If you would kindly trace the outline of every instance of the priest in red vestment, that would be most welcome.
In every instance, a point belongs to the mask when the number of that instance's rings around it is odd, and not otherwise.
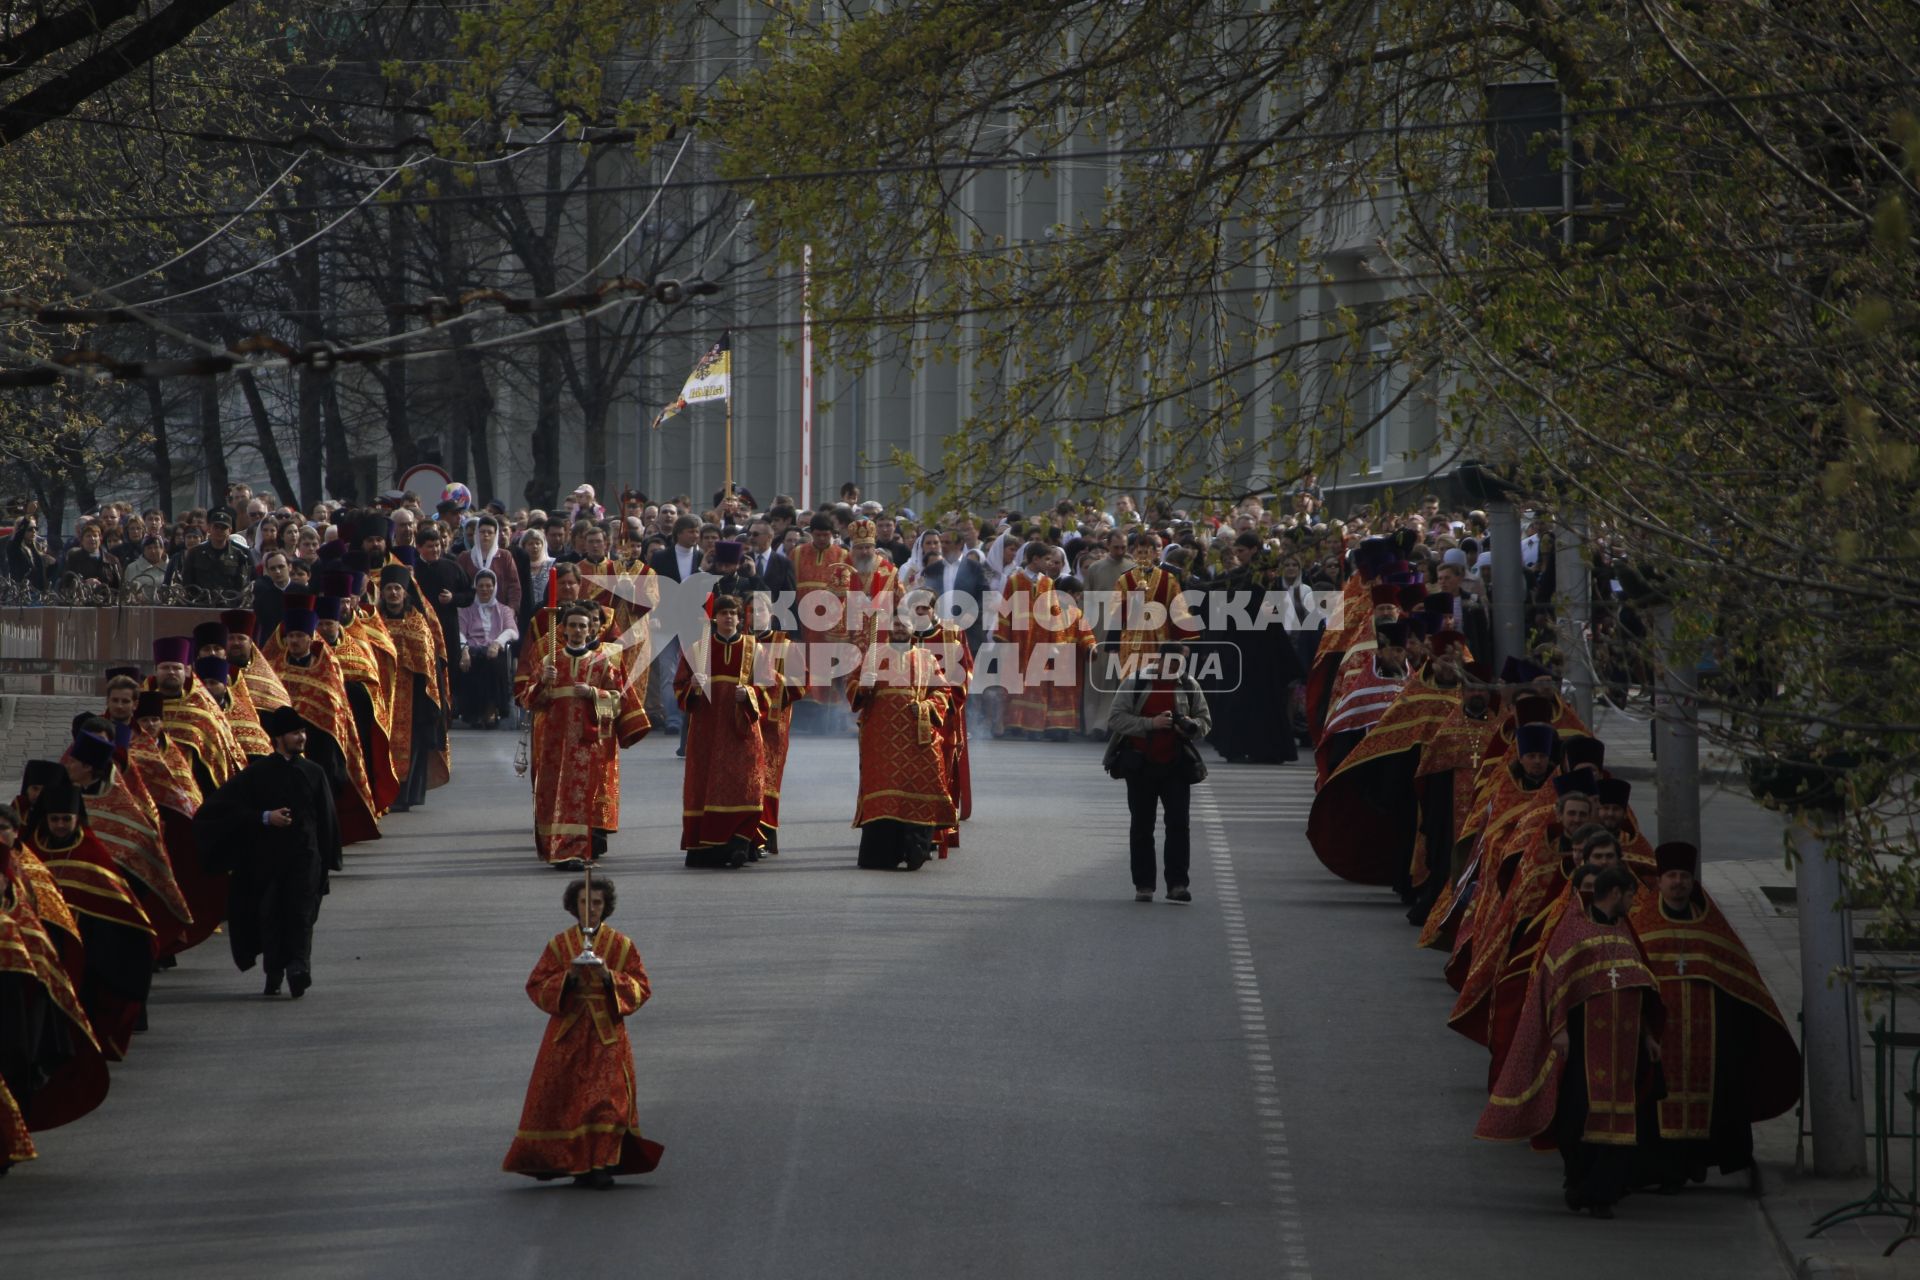
[[[648,1173],[658,1165],[664,1147],[643,1137],[639,1128],[632,1051],[625,1023],[650,997],[650,982],[633,941],[602,923],[613,911],[617,895],[611,880],[570,882],[563,896],[564,908],[581,922],[550,940],[526,984],[529,997],[550,1019],[536,1058],[517,1132],[503,1163],[503,1170],[546,1181],[569,1175],[577,1185],[600,1189],[612,1187],[614,1176]],[[589,936],[595,960],[580,964]]]
[[[156,953],[154,926],[107,850],[84,825],[84,805],[78,788],[63,776],[47,784],[36,803],[26,843],[46,866],[77,922],[85,950],[85,966],[79,989],[80,1002],[104,1052],[114,1061],[125,1058],[133,1033],[141,1027]]]
[[[225,876],[210,876],[201,865],[191,823],[203,797],[188,756],[166,733],[164,696],[156,690],[137,691],[133,715],[133,731],[127,746],[127,767],[136,775],[158,808],[166,856],[189,912],[176,937],[169,939],[164,929],[159,939],[162,961],[207,939],[220,922],[204,922],[194,915],[196,894],[187,887],[197,883],[201,899],[207,896],[206,885],[213,885],[223,906],[227,890]],[[110,713],[114,708],[114,692],[110,689]],[[266,660],[254,659],[263,667]]]
[[[651,728],[643,706],[644,690],[633,683],[619,647],[599,640],[599,617],[591,604],[577,602],[563,611],[560,646],[543,656],[538,684],[530,693],[535,713],[530,754],[533,764],[536,850],[547,864],[575,869],[606,854],[608,837],[618,830],[620,815],[620,750],[638,742]]]
[[[733,596],[716,596],[712,603],[712,631],[694,644],[692,652],[682,652],[674,683],[675,698],[687,717],[688,731],[683,793],[682,843],[688,867],[740,867],[758,858],[765,810],[766,740],[761,725],[776,691],[755,683],[757,644],[742,628],[743,603]]]
[[[22,1112],[26,1128],[36,1131],[57,1127],[93,1110],[104,1098],[110,1085],[107,1066],[47,923],[55,915],[77,930],[48,870],[19,841],[22,820],[12,805],[0,804],[0,974],[7,978],[15,1014],[0,1020],[0,1071]]]
[[[1657,892],[1642,894],[1628,917],[1657,977],[1665,1019],[1662,1066],[1667,1090],[1658,1107],[1640,1178],[1670,1191],[1705,1179],[1709,1165],[1726,1175],[1748,1168],[1753,1160],[1752,1124],[1786,1113],[1799,1100],[1803,1066],[1794,1038],[1739,935],[1699,884],[1699,851],[1689,843],[1667,842],[1656,848]]]
[[[1376,624],[1372,650],[1355,652],[1335,682],[1328,714],[1315,750],[1317,788],[1326,782],[1397,699],[1408,678],[1406,651],[1408,625],[1403,620]]]
[[[165,957],[179,952],[192,922],[191,911],[178,886],[164,843],[163,825],[158,806],[129,764],[117,757],[115,747],[102,735],[114,732],[109,722],[93,717],[76,730],[73,743],[62,762],[72,782],[82,794],[88,828],[110,854],[155,928],[157,953]]]
[[[852,575],[850,551],[835,544],[832,518],[817,512],[808,523],[809,540],[796,546],[790,554],[795,585],[796,611],[805,648],[807,683],[805,697],[809,702],[838,705],[840,678],[827,676],[829,651],[848,643],[845,611]]]
[[[340,667],[320,628],[326,626],[336,635],[343,602],[335,597],[312,598],[288,595],[279,635],[268,642],[265,653],[290,694],[291,705],[309,727],[305,755],[326,772],[337,812],[339,843],[344,845],[380,839],[371,784]],[[342,870],[337,860],[327,869]]]
[[[1591,902],[1567,912],[1546,945],[1529,991],[1515,1042],[1476,1129],[1476,1137],[1499,1141],[1533,1140],[1535,1147],[1560,1149],[1564,1170],[1564,1195],[1568,1207],[1610,1219],[1613,1205],[1628,1191],[1634,1146],[1642,1139],[1640,1113],[1661,1055],[1662,1010],[1656,979],[1626,920],[1638,882],[1631,871],[1617,865],[1594,876]]]
[[[859,721],[859,791],[853,825],[861,831],[858,865],[868,869],[920,868],[932,854],[934,835],[957,824],[958,814],[948,770],[948,745],[939,730],[952,712],[952,696],[938,658],[918,643],[906,618],[896,615],[891,624],[889,644],[873,646],[848,696]]]
[[[767,691],[768,709],[760,721],[765,751],[765,766],[761,828],[765,845],[762,855],[778,855],[778,840],[780,788],[790,744],[793,707],[804,693],[801,684],[789,675],[788,664],[794,651],[789,637],[777,630],[770,629],[756,634],[755,683]]]

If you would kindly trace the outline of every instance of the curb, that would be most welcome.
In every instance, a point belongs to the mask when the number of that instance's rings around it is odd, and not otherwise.
[[[1760,1210],[1788,1272],[1798,1280],[1913,1280],[1920,1275],[1920,1253],[1892,1256],[1837,1256],[1802,1252],[1807,1246],[1825,1243],[1812,1238],[1789,1234],[1789,1230],[1804,1230],[1804,1222],[1788,1227],[1778,1219],[1773,1208],[1775,1197],[1768,1195],[1769,1185],[1782,1176],[1783,1168],[1756,1162],[1753,1168],[1753,1188]],[[1920,1242],[1916,1242],[1911,1248],[1920,1249]]]

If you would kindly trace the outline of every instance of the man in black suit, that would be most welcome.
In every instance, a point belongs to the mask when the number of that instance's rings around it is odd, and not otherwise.
[[[683,581],[701,568],[702,558],[699,549],[701,522],[697,516],[683,515],[675,519],[672,529],[673,542],[667,549],[657,554],[651,563],[654,571],[676,582]]]
[[[228,927],[233,958],[243,972],[262,959],[266,970],[265,995],[278,995],[283,977],[297,1000],[311,984],[312,933],[322,898],[328,891],[328,868],[340,865],[340,845],[332,790],[324,769],[304,756],[309,726],[291,706],[267,712],[263,724],[274,748],[272,754],[253,757],[248,766],[206,799],[194,822],[202,860],[211,868],[231,873]]]
[[[922,539],[922,552],[926,559],[922,577],[918,585],[934,594],[938,616],[943,620],[970,621],[964,630],[969,650],[976,653],[985,640],[985,621],[982,615],[983,601],[987,586],[985,570],[980,561],[973,556],[963,556],[956,562],[949,562],[942,553],[946,543],[937,531],[929,531]],[[965,596],[970,607],[964,612],[953,596]]]
[[[769,520],[761,519],[753,522],[749,529],[747,545],[749,568],[762,582],[777,604],[781,601],[784,593],[790,606],[797,586],[791,561],[776,547],[773,526]],[[781,629],[776,618],[775,627]]]

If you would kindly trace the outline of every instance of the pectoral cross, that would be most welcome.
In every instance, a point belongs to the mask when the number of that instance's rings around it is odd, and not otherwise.
[[[1683,956],[1677,960],[1676,967],[1678,974],[1684,976],[1687,971],[1687,958]]]
[[[1610,967],[1608,972],[1610,988],[1617,989],[1619,986],[1619,969],[1616,967]]]

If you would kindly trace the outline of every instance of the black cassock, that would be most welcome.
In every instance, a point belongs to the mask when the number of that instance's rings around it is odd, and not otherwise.
[[[324,770],[311,760],[274,754],[257,758],[204,802],[194,821],[196,841],[207,871],[231,873],[228,919],[232,954],[242,972],[261,959],[269,972],[309,973],[313,925],[328,887],[327,869],[339,864],[340,842],[332,789]],[[286,807],[294,817],[291,826],[275,827],[263,822],[264,813]]]
[[[1231,648],[1238,660],[1223,662],[1216,676],[1203,665],[1198,675],[1212,712],[1213,726],[1208,741],[1226,760],[1265,763],[1291,762],[1297,759],[1289,687],[1306,679],[1289,633],[1279,624],[1248,627],[1240,624],[1240,617],[1256,625],[1268,592],[1246,568],[1235,568],[1209,584],[1211,592],[1229,592],[1238,597],[1231,615],[1223,609],[1203,635],[1208,644],[1196,647],[1195,660],[1204,663],[1209,656],[1223,656]]]

